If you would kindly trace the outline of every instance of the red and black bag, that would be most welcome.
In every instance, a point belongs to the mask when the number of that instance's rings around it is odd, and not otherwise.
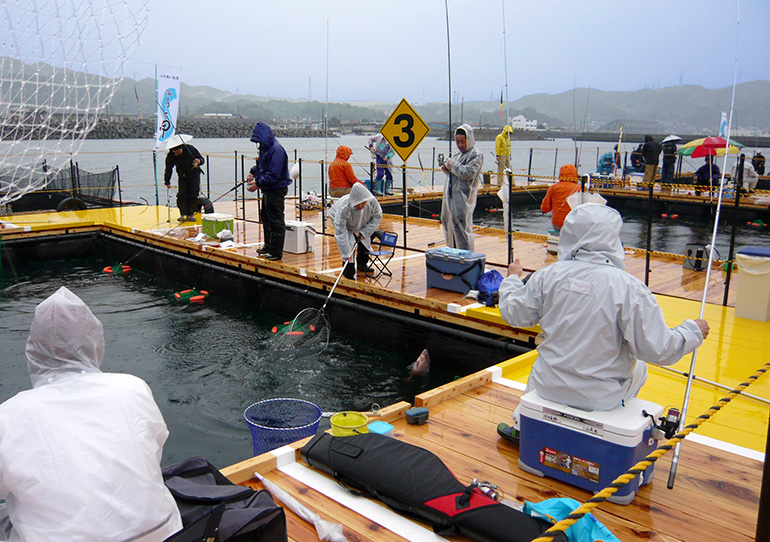
[[[443,535],[462,534],[482,542],[529,542],[551,527],[549,523],[531,517],[484,494],[475,486],[466,486],[459,482],[442,461],[430,451],[384,435],[369,433],[347,437],[335,437],[327,433],[320,433],[301,449],[301,457],[310,465],[331,475],[346,488],[377,498],[395,510],[430,523],[436,533]]]

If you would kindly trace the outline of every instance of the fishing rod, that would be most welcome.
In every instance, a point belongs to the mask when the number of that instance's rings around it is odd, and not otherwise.
[[[693,376],[693,379],[698,381],[724,390],[733,391],[734,387],[729,386],[697,376]],[[746,397],[765,404],[770,404],[770,400],[744,392],[740,392],[742,397]],[[659,366],[659,368],[687,377],[690,377],[689,373],[672,368],[668,366]]]
[[[735,100],[735,92],[737,83],[738,65],[738,41],[740,33],[736,28],[736,48],[733,83],[729,118],[726,135],[724,159],[719,188],[715,215],[704,286],[699,315],[699,319],[703,319],[711,273],[721,209],[728,155]],[[694,376],[698,349],[696,348],[692,353],[683,403],[679,423],[678,432],[682,431],[686,423],[686,417]],[[667,489],[673,489],[677,470],[681,444],[680,440],[675,447],[672,457],[667,485]],[[740,7],[738,3],[738,14],[737,27],[740,23]]]

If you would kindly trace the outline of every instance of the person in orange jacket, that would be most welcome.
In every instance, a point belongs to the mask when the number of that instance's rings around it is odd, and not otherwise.
[[[338,147],[335,160],[329,166],[328,170],[330,191],[329,192],[332,197],[340,197],[349,193],[354,184],[361,181],[357,179],[348,160],[352,154],[352,148],[342,145]]]
[[[540,208],[543,213],[552,212],[552,225],[557,231],[561,229],[565,218],[571,209],[567,202],[567,198],[580,190],[578,183],[579,177],[576,167],[572,164],[568,164],[560,167],[559,178],[559,182],[550,186],[547,191]]]

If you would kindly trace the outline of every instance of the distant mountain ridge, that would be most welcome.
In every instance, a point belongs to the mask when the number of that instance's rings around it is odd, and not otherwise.
[[[521,114],[551,128],[574,129],[588,131],[612,131],[623,125],[627,132],[642,131],[696,133],[717,131],[722,111],[729,112],[732,88],[708,89],[694,85],[632,91],[605,91],[589,88],[578,88],[556,94],[536,94],[523,97],[504,105],[511,117]],[[321,122],[325,104],[317,101],[281,99],[245,94],[237,94],[210,86],[191,86],[181,82],[180,115],[201,116],[207,113],[224,113],[248,119],[260,119],[275,122]],[[770,132],[770,81],[758,80],[739,84],[736,88],[733,124],[734,129]],[[108,109],[110,115],[153,117],[156,104],[154,79],[137,80],[125,77],[118,86]],[[344,103],[329,102],[327,115],[332,126],[336,122],[383,122],[397,104],[370,100]],[[474,125],[502,126],[499,102],[475,101],[452,105],[453,123],[464,121]],[[447,103],[412,104],[427,123],[447,123]],[[11,59],[12,70],[41,70],[51,74],[52,68],[40,64],[28,65]],[[5,76],[14,76],[7,66]],[[61,70],[60,80],[65,80],[65,71]]]

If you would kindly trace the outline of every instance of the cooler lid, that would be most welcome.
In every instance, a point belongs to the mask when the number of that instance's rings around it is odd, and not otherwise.
[[[469,250],[444,247],[427,249],[425,253],[427,258],[433,258],[442,260],[455,262],[460,261],[471,261],[487,257],[482,253],[476,253]]]
[[[770,248],[763,247],[759,246],[749,246],[743,248],[738,251],[738,254],[749,256],[762,257],[770,258]]]
[[[650,425],[650,418],[643,415],[641,411],[645,410],[656,417],[661,416],[663,410],[661,406],[652,402],[634,398],[626,402],[624,407],[619,407],[610,411],[586,411],[543,399],[536,391],[531,391],[521,396],[521,414],[526,415],[525,409],[537,414],[561,416],[578,421],[583,421],[591,425],[600,424],[604,432],[612,433],[620,436],[631,437],[638,435]]]
[[[228,220],[233,220],[235,216],[221,213],[202,213],[202,219],[207,220],[217,221]]]

